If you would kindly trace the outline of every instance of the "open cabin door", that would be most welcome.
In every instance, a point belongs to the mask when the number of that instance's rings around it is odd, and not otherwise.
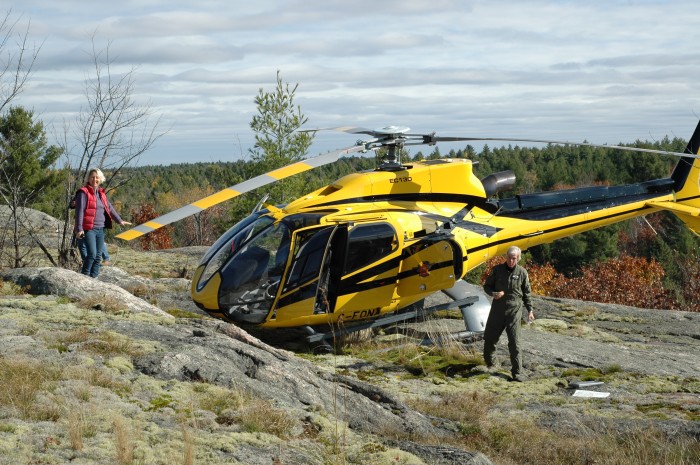
[[[338,226],[316,226],[295,231],[292,238],[292,251],[285,274],[280,283],[281,289],[276,305],[270,315],[270,320],[277,320],[277,325],[285,326],[284,322],[290,322],[311,316],[315,314],[329,312],[328,291],[328,276],[332,258],[331,244],[338,230]]]
[[[335,321],[341,319],[348,321],[375,316],[397,307],[396,288],[401,257],[401,240],[394,227],[388,222],[366,224],[312,227],[295,231],[292,242],[293,251],[281,284],[282,288],[275,307],[268,320],[269,326],[281,326],[307,324],[319,324],[323,321]],[[322,318],[327,314],[331,318]]]

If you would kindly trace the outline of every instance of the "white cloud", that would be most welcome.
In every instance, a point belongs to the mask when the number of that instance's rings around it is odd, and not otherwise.
[[[396,124],[439,133],[560,139],[615,143],[669,135],[688,137],[700,113],[699,61],[697,25],[700,13],[693,1],[617,1],[411,0],[337,2],[313,0],[244,2],[240,1],[147,1],[105,2],[26,0],[12,11],[23,25],[29,20],[32,39],[44,44],[30,85],[17,103],[33,108],[48,122],[55,123],[76,114],[83,102],[84,79],[91,73],[91,36],[99,48],[109,43],[116,72],[136,68],[135,87],[139,101],[150,101],[169,131],[142,161],[164,163],[198,160],[235,159],[245,154],[253,139],[247,124],[256,110],[253,100],[259,88],[273,88],[277,69],[290,84],[299,83],[297,98],[312,126],[357,125],[373,127]],[[322,136],[314,147],[317,152],[352,144],[355,139],[342,135]]]

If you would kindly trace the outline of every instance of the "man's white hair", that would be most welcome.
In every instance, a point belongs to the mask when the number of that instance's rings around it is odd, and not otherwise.
[[[506,255],[510,255],[513,253],[517,253],[518,259],[521,257],[522,252],[520,248],[516,246],[510,246],[507,251]]]
[[[89,178],[90,174],[94,172],[96,173],[100,182],[100,183],[105,182],[106,178],[102,171],[98,168],[92,168],[90,169],[89,169],[87,177]]]

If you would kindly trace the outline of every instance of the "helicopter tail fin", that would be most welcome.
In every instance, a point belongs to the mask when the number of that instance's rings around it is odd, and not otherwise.
[[[671,211],[677,216],[695,233],[700,235],[700,157],[700,121],[687,145],[685,152],[691,156],[681,158],[675,168],[671,177],[674,182],[674,189],[676,193],[676,197],[675,202],[660,202],[654,205]]]

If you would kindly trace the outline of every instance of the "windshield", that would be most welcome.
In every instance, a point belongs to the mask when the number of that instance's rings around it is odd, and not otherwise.
[[[269,212],[266,210],[261,210],[250,215],[237,223],[223,234],[208,250],[198,264],[201,265],[208,262],[211,257],[218,251],[219,251],[224,244],[230,241],[232,237],[236,235],[256,220],[262,215]]]
[[[219,291],[219,304],[225,309],[229,309],[230,314],[240,320],[251,322],[262,322],[269,311],[288,257],[290,242],[290,230],[283,222],[278,222],[267,227],[237,248],[236,236],[232,239],[232,246],[235,250],[235,254],[221,270],[222,280]],[[249,226],[255,230],[256,222]]]
[[[198,282],[197,289],[201,290],[215,273],[220,270],[229,259],[233,255],[248,241],[270,224],[274,222],[274,219],[266,216],[258,217],[260,215],[251,215],[227,231],[210,249],[200,263],[208,262]]]

